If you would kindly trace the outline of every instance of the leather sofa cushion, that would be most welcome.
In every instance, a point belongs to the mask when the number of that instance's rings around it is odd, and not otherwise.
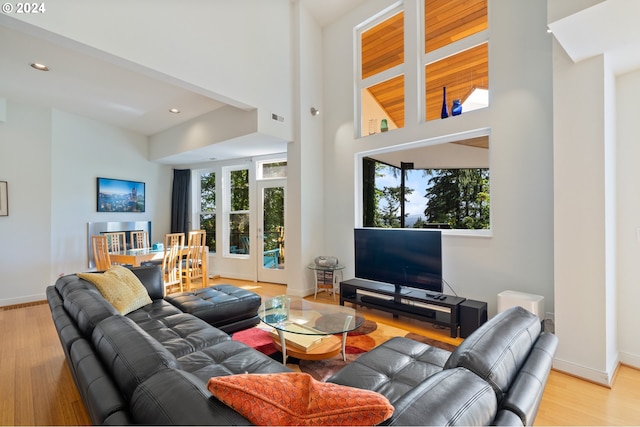
[[[102,320],[111,316],[120,314],[112,305],[107,302],[97,289],[83,289],[79,286],[76,290],[67,293],[64,299],[64,307],[68,314],[75,322],[78,328],[84,337],[90,339],[94,329]]]
[[[206,383],[212,377],[236,374],[253,373],[268,373],[291,372],[291,370],[275,360],[238,341],[229,340],[220,342],[198,351],[179,358],[178,360],[183,370],[190,372]]]
[[[61,343],[66,356],[68,357],[70,348],[74,341],[84,338],[81,333],[64,308],[64,304],[58,292],[54,286],[48,286],[46,290],[46,294],[52,317],[55,326]],[[72,365],[70,369],[74,369]]]
[[[455,368],[436,373],[394,403],[395,411],[391,419],[384,423],[390,425],[421,425],[454,426],[491,425],[497,411],[497,402],[495,394],[490,385],[471,372],[463,368]]]
[[[58,292],[63,300],[66,299],[68,293],[72,292],[79,289],[90,290],[99,293],[96,287],[92,284],[80,278],[75,274],[63,276],[56,280],[55,287]]]
[[[227,284],[221,284],[195,290],[167,295],[165,299],[182,311],[200,318],[212,326],[216,326],[228,324],[245,319],[255,317],[261,302],[260,296],[256,293]]]
[[[83,339],[74,342],[70,350],[69,359],[77,373],[77,386],[86,408],[94,424],[101,424],[108,423],[108,420],[123,420],[127,423],[132,423],[128,418],[128,405],[116,388],[110,375],[104,368],[100,360],[87,340]],[[98,395],[101,399],[89,399],[90,395]]]
[[[125,315],[136,323],[140,324],[173,315],[182,314],[182,311],[162,299],[157,300],[153,300],[153,302],[134,311]]]
[[[157,341],[135,324],[132,320],[120,315],[116,315],[108,318],[101,322],[94,330],[92,342],[93,346],[120,390],[128,401],[139,384],[158,370],[166,368],[180,368],[176,358]]]
[[[220,425],[224,426],[241,425],[252,425],[249,421],[235,411],[212,396],[206,387],[206,383],[200,380],[187,372],[180,370],[164,369],[155,373],[141,383],[134,393],[130,403],[130,410],[136,424],[147,425],[203,425],[206,419],[206,425]]]
[[[537,316],[521,307],[517,306],[497,314],[488,322],[483,325],[461,343],[446,362],[445,369],[460,367],[466,368],[473,372],[489,383],[495,391],[499,402],[502,400],[529,354],[541,331],[541,323]]]
[[[402,337],[395,337],[372,350],[364,354],[328,379],[326,381],[340,384],[375,391],[387,397],[392,404],[406,393],[413,389],[430,376],[442,370],[444,365],[451,353],[445,350]]]
[[[161,268],[158,266],[144,266],[140,267],[136,267],[132,269],[133,272],[139,279],[148,292],[149,296],[152,300],[161,300],[164,296],[164,286],[162,272]]]
[[[164,317],[152,318],[141,321],[135,321],[138,326],[177,358],[193,353],[220,342],[231,340],[230,336],[223,332],[217,329],[212,327],[200,319],[185,313],[180,313]]]

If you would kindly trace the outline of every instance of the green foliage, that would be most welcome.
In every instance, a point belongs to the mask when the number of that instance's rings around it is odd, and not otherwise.
[[[200,228],[206,231],[206,242],[211,252],[215,252],[216,248],[216,221],[215,217],[216,205],[216,198],[215,173],[210,173],[201,175],[201,203]]]
[[[378,227],[393,228],[397,228],[401,226],[400,215],[401,191],[401,187],[389,187],[385,186],[381,191],[382,199],[386,201],[386,205],[378,209],[377,222],[378,220]],[[412,194],[413,189],[405,188],[405,196]],[[405,197],[405,202],[407,201]]]
[[[420,218],[413,224],[413,228],[428,228],[438,223],[439,228],[448,227],[454,229],[488,229],[490,225],[489,169],[481,168],[477,169],[431,169],[423,170],[425,176],[430,177],[425,190],[426,201],[424,210],[425,218]],[[364,166],[367,171],[364,175],[364,225],[376,227],[400,227],[401,190],[399,186],[386,186],[379,188],[375,186],[375,179],[387,176],[399,177],[401,169],[378,162],[372,159],[366,159]],[[414,189],[405,187],[405,196],[412,194]]]
[[[231,187],[231,211],[249,211],[249,182],[248,169],[238,170],[232,171],[230,175]]]
[[[215,177],[215,173],[201,174],[201,212],[211,212],[215,210],[216,206],[216,194]]]
[[[426,171],[427,175],[431,176],[426,194],[428,202],[424,211],[427,223],[448,223],[453,229],[488,229],[490,225],[489,175],[489,169],[435,169]]]
[[[263,226],[264,240],[264,251],[280,248],[284,243],[281,235],[281,231],[284,226],[284,187],[273,187],[271,188],[266,188],[264,192],[264,222]]]

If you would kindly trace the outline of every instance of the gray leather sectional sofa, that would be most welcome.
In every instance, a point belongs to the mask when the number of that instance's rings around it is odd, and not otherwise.
[[[228,334],[198,318],[182,311],[164,299],[160,271],[156,266],[132,269],[149,293],[153,302],[122,317],[92,284],[73,275],[63,277],[47,289],[47,296],[53,319],[77,387],[94,424],[199,425],[248,425],[246,419],[211,395],[206,386],[210,377],[236,374],[289,372],[288,368],[248,346],[232,340]],[[537,317],[518,307],[495,316],[469,337],[452,353],[403,338],[395,338],[360,357],[331,378],[332,382],[376,391],[386,396],[395,408],[395,413],[385,424],[408,425],[517,425],[532,424],[543,392],[556,346],[556,336],[541,332]]]

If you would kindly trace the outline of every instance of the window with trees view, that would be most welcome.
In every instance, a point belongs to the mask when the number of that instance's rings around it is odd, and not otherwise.
[[[234,254],[248,255],[250,252],[250,246],[249,242],[250,236],[250,213],[249,192],[250,188],[249,181],[249,170],[245,168],[240,169],[228,170],[229,194],[228,233],[229,253]]]
[[[381,153],[362,158],[363,227],[402,228],[430,228],[479,230],[490,229],[490,174],[488,150],[488,135],[453,142]],[[410,158],[411,163],[402,161]]]
[[[211,253],[216,251],[216,174],[213,172],[205,172],[200,175],[200,209],[198,214],[200,223],[200,229],[204,229],[206,232],[206,241]]]

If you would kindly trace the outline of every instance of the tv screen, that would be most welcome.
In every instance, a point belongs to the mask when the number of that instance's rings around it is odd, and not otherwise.
[[[441,235],[440,230],[408,229],[359,228],[355,230],[355,274],[356,278],[371,280],[395,285],[399,292],[402,286],[422,289],[433,292],[442,293],[442,258]]]

